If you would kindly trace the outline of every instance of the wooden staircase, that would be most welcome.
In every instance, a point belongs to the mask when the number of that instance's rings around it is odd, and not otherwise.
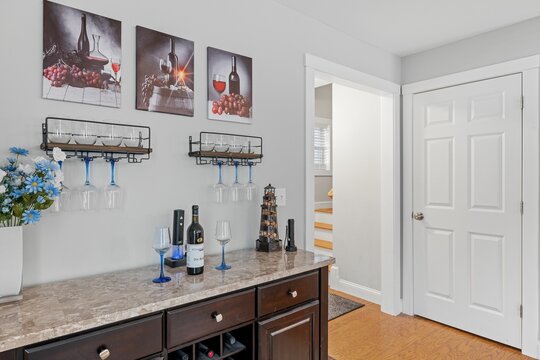
[[[323,208],[321,209],[315,209],[315,221],[314,225],[315,231],[315,238],[314,240],[315,250],[322,253],[332,255],[331,253],[333,249],[333,236],[332,238],[333,226],[332,222],[333,208]]]

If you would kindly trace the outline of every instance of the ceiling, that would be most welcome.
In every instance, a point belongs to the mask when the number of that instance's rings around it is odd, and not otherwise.
[[[368,0],[273,0],[326,24],[357,39],[368,43],[400,56],[404,56],[439,46],[529,19],[540,15],[540,0]]]

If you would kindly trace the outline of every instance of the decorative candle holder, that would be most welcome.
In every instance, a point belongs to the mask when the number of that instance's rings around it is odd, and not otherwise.
[[[266,252],[281,251],[282,249],[282,240],[279,239],[277,212],[277,208],[275,192],[275,188],[269,184],[264,190],[263,201],[261,208],[261,215],[259,237],[256,241],[256,251]]]

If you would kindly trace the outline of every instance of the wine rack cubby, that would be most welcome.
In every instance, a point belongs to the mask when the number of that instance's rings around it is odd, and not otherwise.
[[[196,158],[196,165],[216,165],[220,164],[233,166],[237,163],[242,166],[255,165],[262,162],[263,154],[263,141],[262,137],[234,134],[210,132],[200,132],[198,139],[194,139],[191,135],[189,138],[189,149],[188,156]]]
[[[102,158],[108,161],[125,159],[130,163],[139,163],[150,158],[152,152],[151,143],[151,130],[149,126],[132,125],[55,117],[47,117],[42,125],[42,140],[41,149],[51,156],[55,147],[59,148],[65,152],[68,158],[93,159]]]
[[[219,333],[214,334],[191,343],[178,346],[173,349],[168,350],[167,360],[250,360],[255,359],[255,324],[251,322],[227,330]],[[202,348],[212,350],[215,356],[211,357],[206,356],[200,351]],[[227,340],[226,334],[230,334],[237,341],[231,345]],[[203,346],[201,349],[201,343]]]

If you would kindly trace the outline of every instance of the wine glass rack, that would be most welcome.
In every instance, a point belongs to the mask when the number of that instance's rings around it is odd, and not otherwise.
[[[262,163],[263,153],[263,138],[254,136],[234,134],[210,132],[200,132],[198,139],[193,139],[192,135],[189,138],[189,151],[188,156],[196,158],[196,165],[226,165],[233,166],[237,163],[242,166],[254,165]]]
[[[147,126],[121,124],[115,123],[73,119],[56,117],[47,117],[42,125],[42,143],[40,147],[47,155],[52,156],[54,147],[58,147],[66,153],[67,158],[93,159],[102,158],[108,161],[117,161],[125,159],[130,163],[139,163],[150,158],[152,152],[151,143],[151,129]],[[81,135],[77,132],[85,123],[92,127],[96,137],[96,142],[87,144],[79,144],[74,140]],[[55,130],[52,123],[62,121],[65,130],[62,134],[67,135],[68,142],[61,142],[55,141]],[[111,146],[103,144],[102,140],[107,138],[107,127],[114,126],[117,132],[114,136],[120,144]],[[137,135],[129,137],[125,135],[128,133]]]

